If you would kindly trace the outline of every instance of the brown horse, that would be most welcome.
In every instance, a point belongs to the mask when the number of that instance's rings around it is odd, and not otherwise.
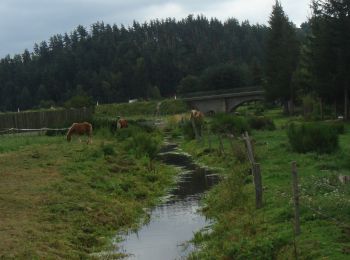
[[[127,128],[128,127],[128,123],[126,119],[119,119],[117,122],[117,128]]]
[[[191,110],[191,116],[189,116],[197,121],[202,121],[204,117],[204,115],[201,111],[197,110]]]
[[[92,126],[91,124],[87,122],[82,122],[84,123],[73,123],[71,127],[69,129],[66,136],[67,137],[67,141],[70,142],[71,140],[71,136],[74,135],[80,135],[78,136],[85,135],[85,133],[88,137],[87,145],[88,144],[92,142]]]

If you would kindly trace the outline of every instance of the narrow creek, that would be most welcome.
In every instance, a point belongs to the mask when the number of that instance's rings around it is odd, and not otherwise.
[[[194,249],[192,245],[187,242],[193,237],[194,233],[200,230],[209,224],[209,221],[199,212],[200,206],[199,202],[204,192],[208,190],[218,182],[218,176],[204,167],[200,167],[194,163],[191,157],[181,152],[175,144],[167,144],[162,150],[158,158],[167,164],[180,167],[181,171],[175,188],[164,198],[164,202],[151,210],[149,223],[143,226],[135,233],[131,233],[123,236],[124,241],[118,244],[119,250],[128,255],[127,259],[143,259],[162,260],[185,259]]]

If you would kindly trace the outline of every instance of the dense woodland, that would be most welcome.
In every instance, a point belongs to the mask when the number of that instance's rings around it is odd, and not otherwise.
[[[142,24],[135,22],[129,27],[105,24],[101,22],[93,24],[89,30],[80,25],[73,32],[53,36],[48,40],[35,45],[32,52],[25,50],[23,54],[4,57],[0,62],[0,110],[4,111],[56,105],[72,106],[94,102],[106,103],[126,101],[132,98],[146,99],[172,96],[176,93],[260,85],[265,86],[267,101],[284,105],[285,113],[294,113],[294,103],[304,104],[310,111],[319,106],[321,116],[325,107],[332,107],[347,118],[348,96],[350,81],[350,17],[350,0],[318,0],[310,2],[312,14],[309,20],[297,28],[284,12],[280,2],[276,0],[272,10],[268,26],[260,25],[252,25],[247,21],[240,23],[235,19],[230,19],[224,22],[202,16],[191,16],[179,21],[173,19],[155,20]]]
[[[268,28],[260,25],[251,25],[247,22],[240,24],[236,19],[230,19],[223,23],[215,19],[209,20],[202,16],[195,17],[191,15],[179,22],[173,19],[157,20],[142,24],[136,22],[130,27],[111,25],[100,22],[93,24],[88,31],[82,26],[78,26],[71,34],[57,35],[51,37],[48,42],[44,41],[35,45],[32,53],[27,50],[22,54],[3,58],[0,63],[0,110],[15,110],[19,107],[23,109],[39,105],[43,106],[55,103],[59,105],[73,97],[85,95],[93,98],[94,102],[106,103],[124,101],[133,98],[150,98],[162,96],[172,96],[176,93],[176,89],[182,79],[188,76],[201,76],[206,69],[209,78],[218,70],[222,71],[233,83],[227,86],[225,81],[221,87],[235,87],[254,83],[260,79],[264,54],[264,44]],[[216,78],[212,79],[214,85],[218,83]],[[210,84],[207,88],[213,88]]]

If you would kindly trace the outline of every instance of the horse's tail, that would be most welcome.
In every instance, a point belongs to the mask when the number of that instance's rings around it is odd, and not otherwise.
[[[93,130],[92,124],[89,124],[89,136],[92,136]]]
[[[71,137],[74,124],[73,122],[73,125],[69,128],[67,133],[66,136],[67,141],[70,142],[71,141]]]

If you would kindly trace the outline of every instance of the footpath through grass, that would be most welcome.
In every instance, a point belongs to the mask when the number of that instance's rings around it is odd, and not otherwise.
[[[336,152],[329,154],[306,153],[300,154],[292,151],[287,137],[286,126],[289,120],[298,121],[298,118],[285,118],[275,111],[269,111],[267,115],[274,119],[277,129],[273,131],[252,131],[257,162],[261,164],[263,183],[263,209],[255,210],[255,195],[249,163],[246,158],[243,141],[235,141],[232,146],[227,138],[224,138],[224,154],[219,153],[219,144],[217,136],[210,135],[212,150],[208,149],[208,136],[204,135],[203,142],[191,141],[182,143],[182,148],[193,155],[201,162],[207,165],[218,167],[220,173],[225,177],[223,181],[209,192],[206,197],[203,211],[207,216],[216,220],[210,231],[204,231],[196,234],[194,240],[200,250],[191,256],[192,259],[295,259],[296,255],[300,259],[350,259],[350,184],[342,185],[338,179],[339,175],[350,175],[350,125],[347,123],[345,134],[340,135],[340,147]],[[291,161],[297,161],[301,196],[300,200],[301,208],[301,235],[294,238],[293,227],[294,220],[292,196],[291,167]]]
[[[120,230],[137,226],[139,222],[146,214],[143,209],[152,206],[173,182],[173,177],[176,173],[174,169],[157,162],[153,163],[154,170],[150,169],[149,159],[143,155],[135,157],[128,134],[117,138],[105,130],[93,137],[93,142],[90,146],[73,139],[72,143],[67,143],[63,136],[50,137],[44,136],[28,136],[24,137],[8,136],[0,136],[0,258],[31,259],[87,259],[91,253],[110,249],[112,237]]]

